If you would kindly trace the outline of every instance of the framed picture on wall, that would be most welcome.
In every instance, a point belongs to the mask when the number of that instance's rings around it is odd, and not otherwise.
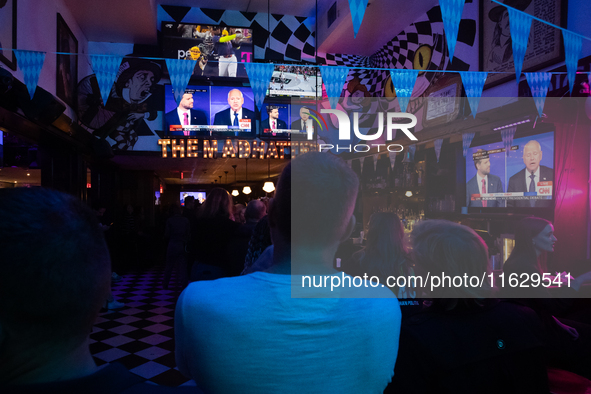
[[[0,49],[0,60],[12,70],[16,70],[16,59],[12,49],[16,49],[16,29],[17,19],[16,12],[17,14],[16,0],[0,0]]]
[[[489,74],[484,89],[515,79],[515,69],[514,65],[508,12],[506,7],[488,0],[481,0],[480,7],[480,69],[489,72],[502,72],[502,74]],[[535,71],[564,60],[564,51],[561,30],[533,19],[531,26],[529,39],[523,63],[522,72]],[[566,27],[567,9],[567,0],[503,0],[503,3],[514,8],[561,27]]]
[[[58,12],[57,17],[57,43],[56,68],[57,75],[56,78],[56,95],[73,109],[75,102],[75,93],[77,82],[78,60],[78,42],[60,14]],[[72,53],[76,55],[58,54],[60,53]]]

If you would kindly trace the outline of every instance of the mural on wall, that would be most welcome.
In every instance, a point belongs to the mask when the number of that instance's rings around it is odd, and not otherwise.
[[[319,54],[317,60],[318,64],[341,65],[353,68],[358,67],[392,68],[401,69],[473,71],[478,70],[477,25],[478,5],[472,1],[466,1],[460,26],[454,61],[450,64],[446,45],[441,12],[439,6],[433,7],[386,44],[374,54],[368,57],[343,54]],[[393,93],[391,86],[389,70],[356,70],[352,69],[347,79],[347,84],[357,77],[361,82],[374,97],[387,97]],[[423,94],[429,85],[444,73],[421,73],[417,81],[413,93],[413,97],[417,97]]]
[[[134,150],[140,136],[156,136],[155,132],[148,122],[156,120],[163,109],[163,86],[157,84],[162,75],[162,66],[154,61],[129,57],[123,59],[113,86],[106,106],[103,105],[97,81],[94,74],[86,77],[79,82],[78,89],[78,114],[80,122],[85,126],[98,138],[107,140],[114,151],[123,151]]]
[[[315,19],[311,18],[263,13],[253,13],[227,10],[217,10],[193,7],[171,6],[164,5],[158,6],[157,21],[158,29],[161,29],[162,22],[193,23],[242,27],[252,29],[252,42],[254,49],[254,55],[255,59],[303,61],[314,61],[315,53]]]
[[[358,67],[400,69],[469,71],[478,70],[477,26],[478,6],[476,2],[466,1],[453,60],[450,64],[441,15],[439,6],[433,7],[386,44],[370,57],[341,54],[318,54],[317,63],[322,64],[347,66],[351,68],[342,92],[341,97],[352,97],[352,100],[342,100],[342,110],[370,113],[381,111],[400,111],[389,70],[376,70],[354,69]],[[421,98],[433,95],[439,96],[441,91],[453,89],[453,95],[459,95],[462,91],[453,87],[459,84],[459,75],[454,73],[434,72],[420,72],[406,111],[417,115],[428,101]],[[366,134],[374,133],[378,126],[376,117],[370,118],[362,116],[360,127],[364,129]],[[330,132],[319,136],[325,143],[330,143]],[[363,97],[385,97],[391,100],[364,100]],[[328,109],[328,102],[321,102],[320,107]],[[333,116],[329,116],[334,127],[337,121]],[[381,144],[385,141],[374,141]]]

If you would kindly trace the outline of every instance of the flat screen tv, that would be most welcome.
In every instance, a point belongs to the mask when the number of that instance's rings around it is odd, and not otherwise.
[[[279,139],[283,140],[294,139],[305,140],[307,135],[305,127],[308,126],[313,134],[315,130],[314,125],[311,119],[302,126],[302,119],[300,115],[307,119],[306,115],[309,114],[308,106],[300,104],[265,102],[261,111],[259,125],[259,137],[262,139]]]
[[[186,88],[181,102],[177,105],[171,85],[165,85],[165,112],[163,129],[167,136],[186,136],[220,138],[255,138],[256,134],[255,119],[256,121],[255,107],[252,90],[248,87],[208,86],[190,85]]]
[[[314,98],[322,96],[322,82],[320,74],[317,67],[311,67],[304,65],[276,65],[272,76],[267,93],[268,97],[279,97],[283,96],[288,97]]]
[[[184,192],[180,192],[180,202],[181,206],[184,206],[185,200],[186,197],[190,196],[194,197],[195,201],[199,201],[201,204],[205,201],[206,197],[206,192],[192,192],[182,191]]]
[[[470,147],[466,157],[466,206],[470,208],[549,208],[553,207],[554,190],[554,132],[548,132],[514,139],[508,155],[505,151],[504,143],[500,142]]]
[[[198,60],[193,75],[197,77],[230,78],[248,78],[243,63],[253,61],[252,29],[240,27],[192,24],[169,22],[162,22],[162,49],[165,58]]]

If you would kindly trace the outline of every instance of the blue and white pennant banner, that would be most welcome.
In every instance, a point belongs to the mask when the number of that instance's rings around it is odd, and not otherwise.
[[[510,32],[512,43],[513,58],[515,67],[516,77],[517,84],[519,82],[523,64],[524,56],[526,52],[532,20],[531,16],[527,14],[511,8],[507,8],[509,16]]]
[[[332,109],[336,109],[337,104],[347,77],[349,72],[349,68],[342,66],[320,66],[322,81],[324,83],[330,104]]]
[[[582,40],[580,36],[572,33],[568,31],[562,30],[565,53],[565,61],[567,69],[567,73],[569,85],[569,91],[572,93],[575,81],[577,67],[582,46]]]
[[[552,75],[551,73],[538,72],[540,73],[524,73],[532,94],[539,116],[542,117],[544,105],[551,79]]]
[[[462,15],[464,4],[464,0],[439,0],[439,4],[440,6],[445,35],[449,53],[450,62],[453,61],[453,57],[457,40],[459,26]]]
[[[462,135],[463,151],[463,156],[466,157],[467,155],[468,150],[475,135],[475,133],[473,132],[471,133],[466,133]]]
[[[354,38],[355,38],[360,28],[364,15],[366,9],[368,5],[368,0],[348,0],[353,24],[354,32]]]
[[[106,105],[114,82],[116,78],[122,60],[122,56],[113,56],[107,55],[103,56],[99,55],[90,55],[91,66],[98,82],[100,93],[103,101],[103,105]]]
[[[438,162],[439,162],[441,150],[443,142],[443,139],[436,139],[434,142],[434,147],[436,155],[437,161]]]
[[[262,112],[262,107],[273,73],[275,66],[271,63],[245,63],[246,72],[249,78],[254,97],[255,104]]]
[[[410,100],[419,71],[420,70],[396,69],[390,70],[391,78],[396,94],[402,112],[406,112],[407,107]]]
[[[176,59],[165,59],[170,78],[175,100],[178,106],[179,105],[197,62],[196,60]]]
[[[28,90],[31,99],[33,99],[45,58],[46,52],[15,50],[14,51],[18,66],[23,73],[24,78],[24,82]]]
[[[487,72],[460,72],[460,74],[464,87],[473,118],[475,118],[485,82],[487,77]]]
[[[514,135],[516,131],[516,126],[514,126],[501,130],[502,138],[504,145],[506,156],[508,157],[510,153],[512,144],[513,142]]]

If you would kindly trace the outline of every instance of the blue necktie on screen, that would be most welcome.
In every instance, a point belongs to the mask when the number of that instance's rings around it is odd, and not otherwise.
[[[536,192],[535,183],[535,177],[534,173],[531,173],[530,177],[531,179],[531,181],[529,185],[529,192]],[[536,200],[530,200],[530,204],[532,208],[533,206],[534,208]]]
[[[234,117],[233,126],[239,126],[238,117],[238,113],[236,112],[234,112]]]

